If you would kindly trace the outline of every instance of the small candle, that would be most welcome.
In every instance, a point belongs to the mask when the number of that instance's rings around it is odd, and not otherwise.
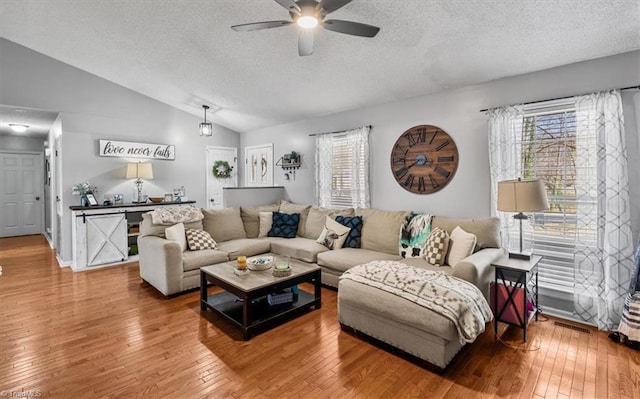
[[[237,268],[240,270],[245,270],[246,268],[246,262],[247,264],[246,257],[244,256],[239,256],[237,259]]]
[[[276,264],[276,269],[286,269],[290,266],[285,262],[287,261],[281,261]]]

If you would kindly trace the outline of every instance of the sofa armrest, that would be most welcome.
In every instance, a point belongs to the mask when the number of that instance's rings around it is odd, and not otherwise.
[[[153,286],[166,296],[180,292],[182,279],[183,269],[182,251],[178,243],[155,236],[138,237],[139,261],[139,268],[141,278]]]
[[[482,292],[485,298],[489,299],[489,283],[493,280],[494,274],[494,270],[491,263],[505,254],[503,248],[485,248],[465,258],[453,267],[453,274],[454,276],[470,282],[477,286]]]

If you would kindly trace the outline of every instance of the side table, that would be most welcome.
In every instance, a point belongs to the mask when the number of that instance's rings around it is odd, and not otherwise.
[[[494,331],[497,337],[498,322],[513,325],[523,329],[523,339],[526,343],[527,333],[527,324],[534,316],[538,320],[539,307],[538,302],[538,264],[542,258],[541,256],[533,256],[528,260],[510,258],[506,255],[491,263],[495,270],[495,279],[491,289],[491,306],[495,316]],[[533,310],[529,309],[528,303],[533,303]],[[533,283],[530,291],[529,288],[529,283]]]

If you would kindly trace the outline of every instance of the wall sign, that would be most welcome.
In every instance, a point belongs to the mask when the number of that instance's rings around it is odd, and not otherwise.
[[[175,145],[141,143],[105,140],[99,140],[99,156],[112,157],[143,158],[148,159],[171,160],[175,160]]]

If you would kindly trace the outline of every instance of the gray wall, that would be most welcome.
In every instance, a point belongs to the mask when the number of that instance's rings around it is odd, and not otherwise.
[[[294,149],[303,154],[303,167],[298,171],[295,181],[286,181],[281,170],[276,169],[275,184],[285,186],[291,201],[311,204],[313,198],[314,142],[308,134],[346,129],[371,124],[373,128],[370,133],[371,155],[371,206],[383,209],[425,211],[440,215],[467,217],[490,216],[490,183],[487,134],[487,116],[478,110],[491,107],[586,93],[598,90],[636,85],[640,82],[640,52],[633,52],[522,75],[378,106],[329,115],[315,119],[266,128],[242,134],[241,147],[274,142],[274,159]],[[407,192],[396,183],[389,169],[390,150],[395,141],[406,129],[419,124],[438,125],[453,137],[459,149],[460,159],[457,174],[449,185],[439,192],[429,195],[418,195]],[[629,164],[632,192],[634,229],[636,237],[640,226],[640,171],[640,146],[638,142],[638,126],[635,115],[638,111],[640,96],[633,92],[625,92],[623,96],[629,152]]]
[[[9,135],[0,135],[0,150],[9,151],[18,151],[45,152],[45,147],[44,143],[46,138],[24,137]]]
[[[198,136],[198,125],[201,119],[113,83],[4,39],[0,39],[0,103],[61,112],[62,130],[62,160],[63,210],[62,237],[58,248],[62,261],[71,261],[71,226],[69,206],[79,204],[79,198],[70,194],[74,185],[88,180],[99,188],[98,201],[106,193],[123,193],[126,201],[132,199],[134,188],[133,182],[124,178],[127,159],[98,157],[98,139],[107,139],[140,142],[174,144],[176,148],[176,161],[152,161],[154,169],[154,179],[144,183],[145,192],[152,194],[171,193],[172,189],[184,185],[189,198],[197,201],[199,206],[205,206],[205,145],[239,147],[239,135],[235,132],[214,124],[214,135],[211,139]]]

